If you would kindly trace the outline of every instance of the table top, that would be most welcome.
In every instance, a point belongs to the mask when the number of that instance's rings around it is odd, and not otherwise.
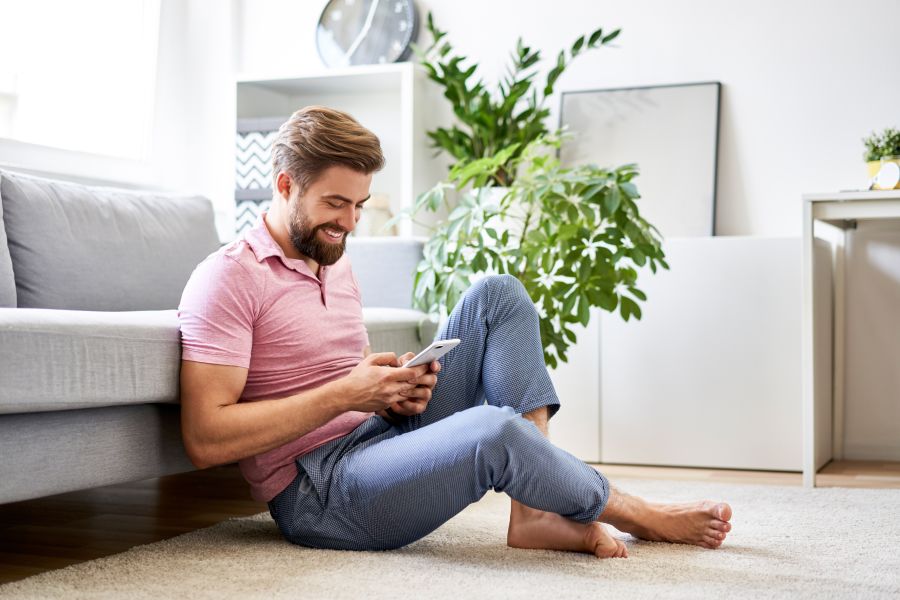
[[[803,194],[803,200],[807,202],[844,202],[861,201],[900,200],[900,189],[892,190],[858,190],[823,193],[813,193]]]

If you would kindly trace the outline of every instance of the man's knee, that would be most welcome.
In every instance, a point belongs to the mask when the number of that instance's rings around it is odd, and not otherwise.
[[[508,274],[499,274],[495,275],[488,275],[474,284],[470,289],[470,293],[488,298],[492,304],[507,303],[514,303],[524,302],[533,307],[533,304],[526,289],[520,280],[513,276]]]
[[[530,434],[529,428],[535,429],[533,425],[516,412],[512,407],[506,406],[499,407],[490,405],[482,405],[467,410],[478,425],[474,425],[480,442],[489,442],[496,441],[505,442],[525,434]]]

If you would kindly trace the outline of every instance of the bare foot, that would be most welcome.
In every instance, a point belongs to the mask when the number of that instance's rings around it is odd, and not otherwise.
[[[649,503],[639,498],[633,497],[613,488],[607,507],[601,515],[600,520],[611,524],[617,528],[642,539],[690,544],[708,548],[717,548],[722,544],[731,528],[732,509],[727,503],[704,501],[690,503],[672,504]]]
[[[590,553],[599,558],[627,558],[628,554],[626,546],[610,534],[602,523],[597,522],[585,524],[567,519],[558,514],[529,510],[511,519],[508,531],[507,543],[510,547],[526,549],[547,549]]]

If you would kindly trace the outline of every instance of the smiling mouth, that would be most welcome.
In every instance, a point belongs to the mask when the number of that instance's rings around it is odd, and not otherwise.
[[[344,233],[345,232],[329,228],[321,228],[327,239],[334,241],[339,241],[344,237]]]

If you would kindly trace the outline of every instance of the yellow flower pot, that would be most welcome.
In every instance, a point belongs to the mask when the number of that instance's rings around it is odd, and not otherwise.
[[[900,168],[900,156],[890,156],[881,158],[880,160],[870,161],[866,162],[868,179],[872,184],[872,189],[881,190],[896,189],[900,189],[900,181],[894,182],[894,177],[885,178],[879,176],[886,163],[891,163],[897,166],[896,168]],[[893,173],[894,167],[889,168]],[[888,182],[887,186],[884,181]]]

